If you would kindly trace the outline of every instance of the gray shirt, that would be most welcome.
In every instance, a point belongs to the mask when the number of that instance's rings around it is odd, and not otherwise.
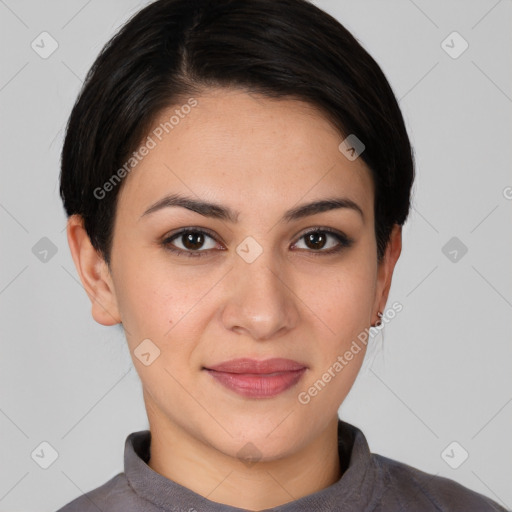
[[[507,511],[492,500],[449,479],[429,474],[400,462],[370,452],[368,444],[361,430],[339,419],[338,426],[338,446],[342,475],[337,482],[322,490],[268,510],[279,512],[324,512],[329,511],[352,512],[394,512],[453,511],[468,512]],[[163,476],[151,469],[147,464],[150,458],[150,430],[131,433],[126,439],[124,457],[124,472],[120,473],[101,486],[77,498],[62,508],[57,512],[247,512],[246,510],[214,502]]]

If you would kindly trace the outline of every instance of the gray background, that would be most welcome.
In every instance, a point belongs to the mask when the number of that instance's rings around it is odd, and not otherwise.
[[[512,240],[511,231],[512,185],[511,161],[512,75],[510,62],[512,7],[511,0],[452,1],[400,0],[325,0],[314,2],[345,24],[381,65],[399,99],[415,149],[418,173],[410,218],[404,228],[404,248],[397,266],[388,305],[398,300],[404,308],[376,339],[353,389],[340,411],[342,417],[363,429],[373,451],[457,481],[512,509],[512,380],[511,376]],[[65,124],[84,77],[100,49],[126,19],[148,2],[122,0],[30,1],[0,0],[0,27],[2,66],[0,71],[1,167],[0,210],[1,240],[0,281],[1,343],[0,374],[0,511],[52,511],[122,471],[124,440],[129,433],[147,427],[140,385],[119,327],[102,327],[92,320],[90,303],[80,283],[70,255],[65,234],[65,218],[58,192],[59,159]],[[43,30],[49,32],[60,46],[50,57],[43,59],[30,46]],[[58,459],[47,469],[42,469],[30,455],[45,440],[58,451]],[[470,44],[458,58],[451,58],[441,43],[455,30]],[[470,457],[455,470],[441,454],[453,440],[460,444],[450,453],[453,464],[465,449]],[[461,40],[450,38],[445,44],[452,53],[461,50]],[[46,236],[56,248],[42,261],[41,249],[49,245]],[[469,250],[462,257],[461,243]]]

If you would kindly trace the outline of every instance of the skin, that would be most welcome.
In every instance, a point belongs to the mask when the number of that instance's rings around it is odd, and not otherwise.
[[[121,189],[116,217],[110,270],[92,246],[78,216],[69,218],[67,233],[72,256],[85,289],[91,301],[93,318],[102,325],[123,324],[135,367],[140,377],[152,436],[150,468],[213,501],[251,510],[275,507],[328,487],[341,477],[337,446],[338,409],[352,387],[364,358],[363,349],[305,406],[298,401],[298,394],[308,389],[350,346],[356,336],[378,320],[377,311],[384,311],[395,264],[401,252],[401,228],[396,224],[382,264],[377,264],[373,206],[374,192],[371,176],[361,157],[351,162],[337,149],[343,137],[312,105],[291,99],[271,99],[237,90],[214,89],[197,96],[198,104],[128,175]],[[308,366],[298,385],[270,399],[244,398],[222,386],[201,368],[239,357],[262,359],[285,356]],[[142,217],[147,208],[171,192],[226,206],[238,212],[238,222],[210,218],[181,207],[168,207]],[[200,258],[170,253],[161,242],[184,227],[209,229],[215,238],[205,237]],[[289,222],[281,221],[284,212],[299,205],[335,196],[349,198],[359,205],[365,217],[350,208],[334,209]],[[340,243],[328,233],[324,246],[307,245],[304,235],[314,227],[331,228],[353,239],[353,245],[333,254],[318,254]],[[160,355],[147,367],[132,352],[148,337],[160,349]],[[235,249],[248,235],[254,238],[264,251],[250,264]],[[252,465],[236,454],[250,441],[261,458]],[[155,120],[155,126],[170,117],[175,106]],[[175,247],[187,250],[182,236],[173,241]]]

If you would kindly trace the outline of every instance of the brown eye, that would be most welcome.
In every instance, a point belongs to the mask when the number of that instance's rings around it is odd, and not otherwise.
[[[327,240],[327,236],[322,232],[315,232],[307,234],[304,238],[306,244],[309,248],[317,250],[322,249],[325,245]]]
[[[303,247],[300,247],[298,241],[294,246],[295,248],[304,249],[310,249],[310,252],[321,254],[330,254],[341,251],[344,248],[348,248],[353,244],[353,240],[340,233],[324,228],[322,229],[316,229],[301,236],[300,241],[304,240]]]
[[[189,233],[181,235],[181,239],[182,243],[186,249],[192,250],[196,250],[201,248],[204,243],[205,238],[203,234],[199,232],[195,232],[193,233]]]
[[[214,238],[203,230],[195,229],[185,229],[163,240],[162,245],[168,250],[175,253],[190,256],[202,256],[208,253],[208,250],[216,248],[217,244]]]

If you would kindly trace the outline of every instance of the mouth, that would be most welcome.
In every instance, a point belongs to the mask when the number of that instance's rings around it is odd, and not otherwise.
[[[252,359],[243,358],[229,361],[216,365],[202,368],[224,387],[244,397],[257,398],[270,398],[280,394],[296,385],[301,379],[307,369],[305,365],[289,359],[270,359],[261,361]]]

